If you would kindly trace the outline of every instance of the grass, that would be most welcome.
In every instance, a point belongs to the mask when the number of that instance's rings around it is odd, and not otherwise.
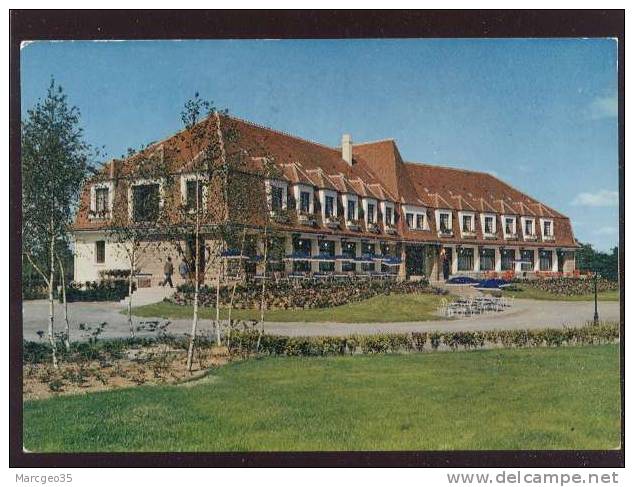
[[[270,310],[265,312],[266,320],[281,322],[330,322],[353,323],[368,323],[422,321],[427,321],[439,318],[436,312],[441,300],[440,296],[428,294],[394,294],[389,296],[383,295],[374,297],[364,301],[346,304],[338,307],[294,310]],[[136,316],[145,317],[157,317],[169,319],[191,318],[193,311],[191,306],[184,306],[166,302],[148,305],[133,308],[133,312]],[[233,309],[232,318],[239,319],[259,319],[259,310],[255,309],[243,310]],[[215,308],[200,308],[201,318],[215,318]],[[225,319],[227,315],[227,309],[221,309],[221,318]]]
[[[55,398],[24,403],[24,447],[34,452],[180,451],[292,451],[387,450],[612,449],[620,445],[619,345],[602,346],[495,350],[417,354],[316,358],[277,358],[255,359],[222,367],[200,381],[178,386],[143,386],[129,389]]]
[[[502,295],[509,296],[514,296],[519,299],[551,300],[554,301],[589,301],[594,300],[594,294],[580,295],[574,295],[570,296],[551,293],[546,291],[529,286],[513,285],[519,290],[504,290]],[[619,301],[619,293],[618,289],[613,291],[609,291],[599,292],[597,296],[599,301]]]

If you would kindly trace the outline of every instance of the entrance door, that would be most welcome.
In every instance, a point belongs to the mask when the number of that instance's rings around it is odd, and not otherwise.
[[[406,271],[408,276],[412,275],[416,276],[420,276],[425,274],[425,256],[424,247],[421,245],[407,245],[406,248]]]
[[[444,258],[441,259],[441,271],[445,280],[449,278],[452,272],[453,250],[452,248],[444,247]]]

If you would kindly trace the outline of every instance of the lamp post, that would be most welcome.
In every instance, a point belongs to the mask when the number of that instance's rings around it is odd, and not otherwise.
[[[594,322],[595,326],[598,323],[599,319],[597,303],[597,283],[598,275],[596,271],[595,270],[594,277]]]

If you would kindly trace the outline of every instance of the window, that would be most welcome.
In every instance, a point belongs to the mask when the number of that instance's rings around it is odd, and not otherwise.
[[[417,214],[416,217],[416,227],[419,229],[423,229],[424,227],[424,215],[420,214]]]
[[[533,235],[533,220],[531,220],[527,219],[526,221],[525,219],[525,226],[524,231],[525,235]]]
[[[408,227],[410,228],[414,228],[414,214],[410,213],[406,213],[406,222]]]
[[[357,219],[356,214],[356,201],[354,200],[348,199],[347,204],[347,219],[350,221],[354,221]]]
[[[543,232],[545,237],[551,237],[552,235],[552,222],[550,221],[544,221],[543,224]]]
[[[186,204],[189,209],[203,208],[203,189],[204,185],[201,181],[197,180],[188,180],[186,183]],[[199,198],[197,203],[196,198]]]
[[[441,213],[440,216],[440,230],[443,232],[447,232],[450,230],[450,226],[449,219],[450,215],[447,213]]]
[[[325,196],[325,216],[328,217],[332,217],[334,212],[334,198],[331,196]]]
[[[521,271],[534,271],[534,254],[533,250],[521,250]]]
[[[474,231],[472,229],[472,216],[470,215],[463,215],[462,220],[462,231],[466,233]]]
[[[515,219],[513,218],[505,218],[505,234],[508,235],[514,235],[515,233],[514,229],[515,223]]]
[[[310,193],[305,191],[301,191],[303,192],[300,192],[300,212],[306,214],[310,213]]]
[[[97,214],[106,214],[109,210],[109,188],[105,187],[100,188],[95,188],[95,209]]]
[[[276,186],[271,186],[271,210],[276,211],[281,211],[283,206],[283,188]]]
[[[389,225],[391,225],[393,220],[393,210],[391,207],[387,206],[386,205],[385,212],[385,223]]]
[[[485,216],[484,221],[484,233],[487,234],[494,234],[493,227],[494,220],[492,216]]]
[[[458,251],[458,271],[474,271],[474,248],[463,248]]]
[[[362,256],[367,260],[371,260],[375,256],[376,250],[374,243],[362,243]],[[375,271],[375,265],[373,261],[368,263],[362,263],[362,271],[367,272],[371,272]]]
[[[95,249],[96,263],[100,264],[105,263],[105,241],[96,241],[95,244]]]
[[[367,203],[367,222],[370,223],[374,223],[375,218],[374,214],[375,210],[375,205],[371,203]]]
[[[133,186],[133,220],[136,222],[144,222],[153,221],[158,218],[159,208],[159,184],[143,184],[139,185]]]
[[[482,249],[480,255],[480,271],[491,271],[495,269],[495,249]]]
[[[325,256],[330,257],[334,259],[335,255],[335,242],[331,240],[324,240],[319,242],[319,250],[320,256]],[[319,272],[333,272],[335,269],[335,265],[334,261],[330,262],[319,262]]]
[[[515,270],[515,249],[507,249],[502,251],[501,260],[501,271]]]
[[[294,239],[293,244],[293,253],[295,257],[310,257],[311,253],[311,241],[307,239]],[[293,271],[298,272],[309,272],[311,269],[310,260],[293,260]]]
[[[539,252],[539,267],[541,271],[552,271],[553,269],[552,255],[552,251],[548,250],[543,250]]]
[[[356,242],[342,242],[342,255],[347,258],[352,259],[356,257],[356,250],[357,246]],[[355,263],[351,261],[343,261],[342,264],[342,270],[345,272],[351,272],[355,270]]]

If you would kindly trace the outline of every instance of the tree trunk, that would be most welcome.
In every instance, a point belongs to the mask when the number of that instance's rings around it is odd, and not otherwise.
[[[220,318],[220,271],[219,268],[217,272],[216,287],[216,343],[219,347],[221,345],[221,341]]]
[[[63,302],[64,313],[65,327],[65,337],[64,342],[66,350],[70,352],[70,326],[68,314],[67,298],[66,294],[65,275],[65,270],[61,258],[57,254],[57,259],[59,264],[60,270],[61,281]]]
[[[50,252],[50,265],[49,288],[49,313],[48,334],[49,342],[51,346],[53,367],[58,369],[57,353],[57,349],[54,334],[54,294],[55,250],[55,235],[51,231]],[[53,226],[51,223],[51,229]]]
[[[268,253],[268,238],[267,234],[268,226],[265,226],[264,233],[264,255],[263,257],[264,267],[262,279],[261,300],[260,307],[260,328],[257,342],[256,347],[256,353],[258,352],[261,340],[263,334],[264,318],[265,301],[266,287],[267,267]]]
[[[194,347],[198,321],[199,293],[200,260],[199,252],[200,252],[199,240],[200,234],[199,214],[198,212],[199,208],[198,197],[196,197],[197,207],[196,225],[195,234],[195,275],[194,286],[193,309],[193,313],[191,333],[188,350],[187,361],[187,371],[191,373],[193,362]]]
[[[130,264],[130,270],[128,286],[128,293],[127,314],[127,318],[131,337],[134,338],[135,337],[133,320],[132,317],[132,303],[133,287],[133,283],[135,268],[135,255],[134,250],[132,250]]]
[[[246,235],[246,226],[244,226],[242,235],[241,244],[239,266],[239,273],[236,280],[234,282],[232,289],[228,311],[228,321],[229,331],[227,339],[227,347],[231,346],[230,345],[232,329],[233,329],[232,318],[232,312],[233,308],[237,284],[242,275],[242,268],[243,262],[242,258],[244,254],[244,250]]]

